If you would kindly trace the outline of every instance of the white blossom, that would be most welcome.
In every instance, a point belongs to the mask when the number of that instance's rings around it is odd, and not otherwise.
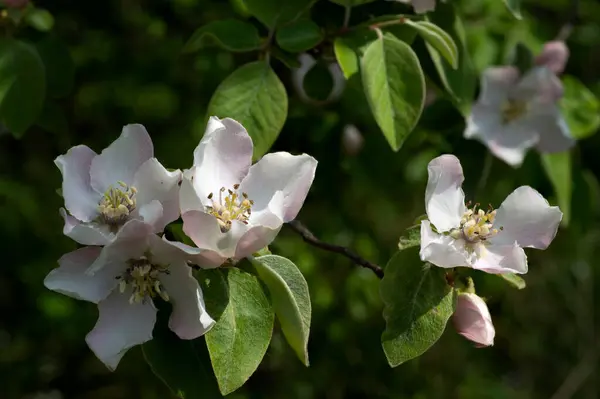
[[[84,245],[105,245],[114,240],[119,229],[132,219],[142,220],[153,226],[156,233],[162,231],[166,225],[179,217],[178,194],[181,172],[177,170],[173,172],[167,171],[153,155],[153,144],[143,125],[134,124],[125,126],[120,137],[98,155],[87,146],[79,145],[71,148],[67,153],[56,158],[55,163],[61,171],[63,179],[62,190],[66,210],[61,208],[61,214],[65,220],[64,234]]]
[[[317,161],[312,157],[305,154],[295,156],[285,152],[269,153],[252,166],[253,142],[242,125],[228,118],[222,120],[211,116],[204,136],[194,152],[194,163],[192,168],[184,172],[180,195],[180,203],[184,231],[193,241],[199,249],[179,246],[194,254],[201,250],[202,261],[217,266],[229,259],[240,259],[248,256],[271,243],[284,223],[294,219],[303,203],[314,178]]]
[[[421,246],[420,255],[422,260],[444,268],[463,266],[470,267],[492,273],[526,273],[528,269],[527,259],[523,248],[527,247],[539,249],[547,248],[555,236],[563,213],[555,206],[550,206],[543,196],[529,186],[522,186],[513,191],[503,202],[497,210],[490,208],[486,210],[479,208],[477,204],[470,209],[465,205],[463,192],[461,186],[464,179],[462,168],[458,159],[452,155],[443,155],[432,160],[428,166],[429,177],[425,198],[428,219],[421,222]]]
[[[407,4],[411,4],[414,10],[417,14],[420,14],[425,13],[429,11],[433,11],[435,9],[436,1],[437,0],[394,0],[396,1]]]
[[[99,317],[94,329],[86,336],[86,341],[93,352],[109,369],[114,370],[128,349],[152,339],[153,328],[156,320],[156,309],[152,299],[161,298],[173,304],[168,327],[182,339],[194,339],[206,333],[216,322],[206,313],[202,292],[186,261],[187,255],[153,233],[151,226],[140,221],[134,220],[124,225],[116,239],[104,247],[88,246],[66,254],[59,261],[60,266],[49,273],[43,282],[47,288],[75,298],[98,304]]]

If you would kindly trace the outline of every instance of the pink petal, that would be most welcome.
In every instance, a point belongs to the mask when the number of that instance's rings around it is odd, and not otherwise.
[[[141,165],[149,159],[153,157],[153,144],[145,128],[139,124],[132,124],[124,127],[119,138],[116,140],[91,162],[91,184],[94,189],[100,193],[104,193],[110,186],[116,186],[120,180],[129,185],[133,184],[134,175]]]
[[[80,145],[71,148],[67,153],[56,158],[54,162],[60,170],[63,178],[62,188],[62,192],[65,202],[65,206],[71,215],[84,222],[88,222],[94,219],[98,214],[97,210],[101,195],[92,189],[90,182],[90,168],[92,161],[97,154],[85,145]]]
[[[106,245],[114,239],[114,234],[110,232],[106,226],[93,223],[83,223],[74,217],[68,214],[64,208],[60,208],[60,214],[64,220],[63,234],[79,243],[83,245]]]
[[[463,171],[459,161],[454,155],[442,155],[429,162],[428,169],[429,177],[425,197],[426,212],[431,222],[439,232],[446,232],[454,228],[459,226],[461,218],[465,211],[464,196],[461,186],[464,179]]]
[[[484,301],[475,294],[467,293],[461,293],[458,297],[457,307],[452,319],[457,332],[466,338],[474,342],[479,346],[490,346],[494,344],[495,331],[488,308]]]
[[[545,66],[551,70],[554,74],[559,75],[563,72],[569,57],[569,49],[563,41],[552,41],[545,43],[541,54],[536,57],[535,62],[536,65]]]

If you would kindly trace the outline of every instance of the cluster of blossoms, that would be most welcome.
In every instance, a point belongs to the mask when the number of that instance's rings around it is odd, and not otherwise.
[[[253,143],[246,130],[234,120],[211,117],[204,136],[194,152],[194,164],[188,171],[168,171],[153,155],[153,143],[142,125],[126,125],[120,137],[100,154],[83,145],[75,146],[55,161],[63,176],[62,191],[66,207],[60,211],[64,219],[64,234],[85,246],[61,257],[58,268],[51,271],[44,281],[47,288],[73,297],[98,304],[100,318],[86,339],[90,349],[113,371],[128,349],[151,339],[157,311],[152,300],[160,298],[173,304],[168,327],[182,339],[195,339],[205,333],[216,323],[206,311],[202,292],[190,265],[210,268],[247,257],[271,243],[284,223],[294,219],[301,207],[314,178],[317,161],[308,155],[295,156],[284,152],[268,154],[252,166]],[[166,225],[182,217],[184,230],[197,247],[169,241],[162,234]]]

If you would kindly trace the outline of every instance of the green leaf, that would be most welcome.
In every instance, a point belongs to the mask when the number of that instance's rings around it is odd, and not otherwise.
[[[380,292],[384,305],[383,317],[386,321],[386,328],[382,335],[382,345],[390,366],[395,367],[405,362],[421,355],[431,347],[441,336],[448,320],[455,310],[456,302],[456,293],[446,282],[443,269],[421,263],[418,255],[419,247],[413,247],[397,253],[392,257],[385,269],[385,275],[381,282]]]
[[[225,19],[212,22],[196,30],[184,46],[183,52],[188,53],[195,52],[204,47],[215,45],[233,52],[246,52],[261,49],[262,42],[256,27],[248,22],[232,19]]]
[[[46,81],[43,63],[35,48],[23,42],[8,38],[2,38],[0,42],[0,121],[18,138],[35,122],[42,110],[44,102],[46,87]]]
[[[523,289],[526,287],[526,283],[524,279],[517,275],[513,273],[506,273],[502,274],[498,274],[496,275],[502,278],[507,282],[514,287],[518,289]]]
[[[284,86],[267,62],[261,61],[256,61],[242,66],[226,78],[218,87],[212,97],[208,106],[208,116],[230,117],[236,120],[246,128],[253,141],[254,147],[254,159],[258,159],[267,152],[276,139],[284,124],[287,116],[288,100]]]
[[[254,372],[262,360],[271,339],[274,320],[273,310],[258,279],[253,275],[236,268],[219,270],[227,281],[229,292],[229,299],[216,324],[205,336],[213,368],[222,394],[227,395],[242,386]],[[207,299],[212,295],[209,289],[205,294]],[[214,313],[209,306],[208,312],[215,318]]]
[[[311,304],[307,282],[295,264],[288,259],[275,255],[267,255],[255,258],[252,262],[257,272],[259,277],[269,290],[274,309],[286,339],[304,365],[309,366],[307,347],[309,336],[311,317]]]
[[[189,399],[204,398],[208,399],[221,397],[218,388],[215,377],[212,372],[204,338],[193,340],[182,340],[168,328],[168,322],[169,308],[165,305],[165,309],[161,308],[157,314],[157,322],[154,328],[152,340],[143,344],[142,348],[145,360],[150,366],[154,374],[161,379],[178,398]]]
[[[428,21],[413,21],[408,18],[405,22],[406,25],[414,28],[427,43],[441,54],[452,67],[454,69],[458,69],[458,49],[452,37],[438,26]]]
[[[520,19],[522,18],[521,11],[520,12],[521,6],[520,7],[521,0],[504,0],[504,2],[509,11],[512,13],[515,18]]]
[[[43,109],[36,122],[37,125],[49,132],[60,135],[68,133],[68,122],[65,113],[61,107],[54,102],[47,101],[44,105]]]
[[[409,134],[417,123],[423,108],[425,96],[425,81],[418,58],[410,46],[388,33],[384,36],[369,45],[361,61],[362,78],[366,96],[376,121],[383,132],[393,150],[398,151]]]
[[[349,7],[356,6],[369,3],[375,1],[373,0],[329,0],[335,3],[344,6]]]
[[[398,247],[400,251],[411,247],[420,245],[420,227],[421,229],[420,223],[406,229],[404,235],[400,237]]]
[[[57,36],[47,36],[35,45],[43,62],[45,69],[47,85],[47,95],[56,98],[66,97],[71,91],[74,85],[75,67],[68,48]]]
[[[560,103],[562,113],[570,130],[572,137],[576,139],[582,139],[590,136],[596,133],[600,127],[600,102],[597,97],[578,80],[571,76],[563,76],[562,80],[564,88],[564,94]]]
[[[452,37],[453,41],[457,44],[458,52],[458,67],[456,70],[446,63],[442,61],[440,54],[431,45],[427,43],[427,48],[436,69],[442,85],[448,92],[457,107],[463,115],[468,115],[470,111],[470,107],[474,97],[477,79],[477,75],[470,57],[466,43],[463,25],[452,4],[438,2],[436,6],[435,12],[427,14],[429,19]]]
[[[298,53],[306,51],[315,47],[323,40],[324,36],[319,26],[313,21],[306,19],[302,19],[287,25],[279,29],[276,33],[276,39],[277,43],[283,50],[294,53]]]
[[[546,173],[554,188],[560,210],[564,213],[561,224],[566,227],[570,223],[572,188],[572,170],[571,153],[567,150],[566,152],[541,154],[542,164]]]
[[[282,26],[299,18],[316,0],[243,0],[249,12],[269,28],[273,28],[278,26]]]
[[[513,58],[510,63],[516,66],[523,74],[533,67],[534,63],[534,57],[533,53],[524,43],[518,42],[514,48]]]
[[[54,25],[54,18],[50,12],[44,9],[37,8],[33,8],[24,15],[24,19],[30,26],[39,31],[45,32],[51,30]]]

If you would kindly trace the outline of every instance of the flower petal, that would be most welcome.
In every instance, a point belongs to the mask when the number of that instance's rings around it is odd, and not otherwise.
[[[435,233],[432,229],[429,221],[425,220],[421,222],[421,244],[420,257],[422,261],[431,263],[439,267],[448,268],[463,266],[469,266],[470,264],[464,245],[460,240],[455,240],[454,238]]]
[[[412,5],[415,12],[415,13],[420,14],[430,11],[433,11],[435,8],[435,0],[412,0]]]
[[[563,215],[558,206],[550,206],[548,202],[539,192],[528,186],[521,186],[514,191],[506,198],[497,211],[494,226],[503,230],[491,239],[494,244],[511,244],[516,241],[519,246],[540,249],[546,249],[554,238]]]
[[[125,353],[134,346],[139,345],[152,339],[152,333],[156,318],[156,309],[150,300],[143,303],[129,303],[129,299],[132,293],[132,289],[127,289],[123,294],[116,289],[104,300],[98,304],[99,318],[94,328],[86,337],[87,344],[94,353],[110,370],[114,371]]]
[[[566,151],[575,145],[575,140],[571,137],[569,128],[557,107],[547,107],[557,111],[552,115],[544,115],[538,123],[539,129],[539,141],[536,146],[539,151],[545,153],[552,153]]]
[[[559,75],[563,72],[569,57],[569,49],[563,41],[551,41],[544,44],[542,52],[535,59],[535,64],[545,66],[553,72],[554,74]]]
[[[461,293],[458,297],[456,310],[452,317],[454,325],[458,333],[477,344],[477,346],[489,346],[493,345],[495,335],[495,331],[488,308],[484,301],[475,294],[467,293]]]
[[[209,269],[218,267],[228,259],[223,257],[213,251],[201,249],[196,247],[190,246],[184,243],[176,241],[169,241],[163,235],[163,241],[172,246],[182,253],[186,261],[203,268]]]
[[[169,328],[174,332],[182,339],[194,339],[199,337],[209,331],[216,322],[209,315],[206,310],[202,292],[197,280],[192,275],[192,269],[184,262],[174,262],[169,265],[169,274],[161,274],[160,279],[165,288],[173,307],[169,322]]]
[[[509,94],[513,89],[519,80],[520,74],[517,68],[510,66],[504,67],[491,67],[486,69],[481,76],[481,88],[477,103],[481,105],[497,107],[501,106],[506,100]]]
[[[275,239],[281,228],[281,224],[277,230],[262,226],[256,226],[249,229],[240,239],[237,245],[235,253],[235,259],[242,259],[249,256],[270,244]]]
[[[117,185],[120,181],[132,186],[135,173],[144,162],[153,157],[153,145],[151,139],[146,130],[141,124],[131,124],[124,127],[119,138],[112,143],[97,156],[91,163],[91,186],[100,193],[104,193],[109,187]]]
[[[84,223],[72,216],[68,214],[64,208],[60,208],[60,214],[64,220],[63,234],[79,243],[83,245],[105,245],[111,242],[114,238],[114,234],[110,232],[106,226],[97,224],[93,222],[91,223]]]
[[[555,103],[563,96],[563,86],[561,82],[551,70],[543,66],[533,68],[523,76],[512,93],[515,98],[527,100],[532,100],[537,106],[541,106]]]
[[[126,264],[114,264],[93,276],[84,273],[99,255],[101,251],[101,247],[85,247],[63,255],[58,261],[60,266],[49,273],[44,280],[44,285],[49,289],[71,297],[96,303],[106,298],[118,283],[116,277],[122,274],[126,267]]]
[[[273,210],[281,215],[283,222],[288,222],[295,218],[303,204],[314,179],[317,162],[314,158],[306,154],[295,156],[285,152],[278,152],[265,155],[260,161],[251,167],[246,177],[242,182],[239,190],[248,194],[249,198],[254,200],[253,211],[260,211],[268,207],[274,195],[280,190],[283,194],[282,207],[280,211]]]
[[[155,224],[157,231],[162,231],[167,224],[179,218],[179,185],[182,174],[180,170],[170,172],[155,158],[151,158],[142,164],[135,174],[133,183],[137,190],[136,199],[137,206],[142,206],[151,202],[157,199],[162,205],[162,216],[159,221]]]
[[[164,229],[164,225],[162,224],[163,216],[163,206],[158,200],[154,200],[149,203],[141,206],[137,211],[137,214],[142,221],[147,224],[153,227],[154,232],[160,232]]]
[[[191,210],[200,211],[205,211],[205,205],[200,198],[194,186],[194,177],[196,174],[196,167],[183,172],[182,176],[182,180],[179,192],[179,199],[180,213],[183,214]],[[207,197],[206,199],[205,197],[206,205],[210,205]]]
[[[252,141],[244,127],[233,119],[227,118],[221,120],[212,116],[209,121],[203,138],[194,151],[194,162],[195,170],[193,183],[198,195],[202,199],[206,198],[211,193],[217,193],[221,187],[231,188],[235,184],[239,184],[249,170],[252,160],[253,146]]]
[[[525,274],[528,270],[527,258],[523,249],[516,243],[505,245],[500,245],[491,243],[488,245],[482,245],[478,247],[478,257],[472,266],[475,269],[481,270],[488,273],[495,274],[512,273]]]
[[[464,193],[461,187],[464,177],[462,168],[458,159],[452,155],[442,155],[432,160],[428,165],[428,172],[429,176],[425,196],[426,211],[429,219],[439,232],[446,232],[460,225],[461,218],[466,210],[464,202]]]
[[[97,210],[101,195],[94,191],[90,184],[90,168],[92,161],[97,154],[87,146],[81,145],[70,148],[67,153],[56,158],[54,162],[60,170],[63,178],[62,188],[62,192],[65,202],[65,206],[70,213],[78,219],[84,222],[88,222],[94,219],[98,214]]]

